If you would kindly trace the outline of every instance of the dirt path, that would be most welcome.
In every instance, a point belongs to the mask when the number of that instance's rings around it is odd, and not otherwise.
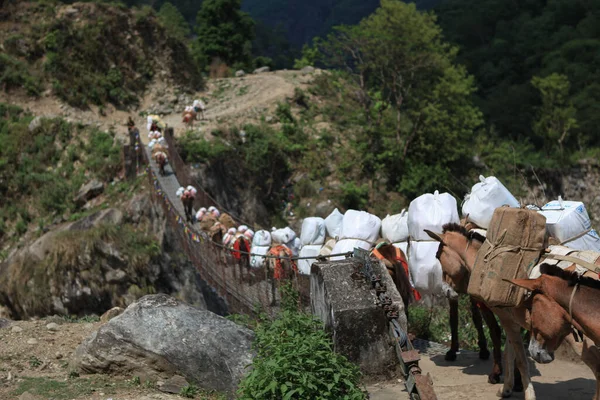
[[[433,379],[435,392],[439,400],[495,400],[499,398],[495,395],[502,385],[491,385],[487,383],[487,375],[491,369],[491,361],[483,361],[478,359],[477,353],[471,352],[462,352],[455,363],[445,362],[442,354],[427,356],[423,356],[419,364],[425,373],[430,373]],[[541,400],[591,400],[595,392],[595,378],[587,366],[559,360],[543,365],[537,364],[530,360],[530,370],[537,398]],[[407,394],[402,385],[390,382],[368,387],[372,400],[394,400],[407,398]],[[523,399],[523,393],[515,393],[512,399]]]
[[[203,99],[207,106],[204,120],[195,123],[194,129],[206,133],[222,125],[239,124],[259,121],[261,117],[273,112],[277,104],[293,96],[295,87],[306,88],[307,84],[313,79],[314,75],[304,75],[298,71],[276,71],[257,75],[249,75],[239,78],[227,78],[208,81],[205,90],[192,94],[190,98]],[[104,130],[113,129],[121,135],[125,136],[125,123],[130,115],[139,127],[142,134],[146,133],[146,118],[139,116],[139,112],[146,111],[159,102],[159,98],[155,93],[161,93],[161,97],[173,96],[172,90],[162,82],[156,81],[148,88],[147,93],[141,100],[138,111],[127,111],[119,110],[109,105],[105,107],[103,116],[97,106],[91,106],[89,110],[74,109],[48,94],[37,99],[33,99],[22,94],[0,92],[0,102],[15,104],[39,116],[60,116],[72,121],[76,121],[97,126]],[[176,135],[184,132],[186,128],[182,121],[181,113],[176,112],[161,117],[168,125],[175,128]]]

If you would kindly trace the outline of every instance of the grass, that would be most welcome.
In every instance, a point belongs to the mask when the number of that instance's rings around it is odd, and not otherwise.
[[[80,212],[77,208],[73,200],[81,185],[92,178],[96,178],[102,181],[111,181],[121,170],[121,150],[113,132],[104,132],[97,129],[69,123],[59,118],[51,119],[42,119],[38,128],[30,132],[28,127],[33,117],[16,107],[4,104],[0,104],[0,150],[0,192],[3,198],[0,208],[0,240],[16,232],[17,238],[27,232],[30,223],[35,222],[42,227],[59,216],[76,214]]]
[[[411,305],[408,310],[408,327],[409,331],[419,338],[443,344],[450,345],[451,335],[449,319],[449,311],[448,307],[437,307],[429,308],[418,305]],[[470,301],[468,296],[461,295],[459,299],[459,320],[458,325],[459,343],[459,347],[465,349],[475,351],[479,351],[477,332],[473,323],[470,308]],[[484,324],[484,329],[488,345],[490,349],[492,343],[488,327]],[[503,337],[502,343],[504,343],[504,332]]]

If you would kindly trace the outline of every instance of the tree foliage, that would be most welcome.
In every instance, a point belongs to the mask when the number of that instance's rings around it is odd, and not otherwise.
[[[482,124],[482,115],[471,101],[471,95],[475,90],[474,81],[455,60],[457,49],[443,41],[441,31],[433,14],[419,12],[414,5],[395,0],[382,0],[380,9],[354,26],[342,26],[317,45],[327,66],[344,69],[359,88],[358,103],[365,120],[364,129],[352,139],[361,150],[364,174],[373,176],[384,171],[390,189],[400,190],[408,195],[414,195],[442,184],[450,184],[449,170],[462,171],[469,165],[469,142],[474,130]]]
[[[543,101],[531,81],[534,76],[547,77],[555,73],[566,76],[571,84],[568,97],[576,111],[577,127],[573,126],[562,144],[565,149],[575,150],[583,146],[600,144],[600,136],[595,133],[600,120],[600,1],[532,0],[508,2],[499,0],[481,0],[475,8],[471,0],[446,0],[436,11],[440,17],[440,23],[448,40],[461,46],[459,58],[475,76],[479,87],[478,102],[487,118],[488,126],[494,126],[500,137],[515,140],[526,140],[531,138],[536,149],[546,149],[545,135],[531,135],[532,126],[536,124],[539,117],[536,111]]]
[[[160,21],[170,35],[180,40],[183,40],[191,34],[190,26],[181,13],[173,4],[166,2],[161,7],[158,13],[158,16]]]
[[[215,58],[230,66],[238,65],[250,65],[252,41],[255,35],[254,30],[254,22],[248,14],[240,10],[242,0],[204,0],[196,20],[196,29],[197,37],[195,44],[196,56],[202,65],[208,66]]]

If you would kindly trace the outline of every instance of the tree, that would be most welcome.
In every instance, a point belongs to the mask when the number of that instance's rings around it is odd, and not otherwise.
[[[381,6],[370,16],[362,20],[358,25],[337,27],[319,46],[326,65],[346,70],[360,88],[363,107],[368,121],[359,140],[371,142],[369,147],[381,151],[375,164],[386,170],[390,183],[407,194],[419,194],[420,189],[430,190],[449,179],[450,170],[463,171],[468,167],[471,153],[470,144],[474,130],[483,123],[481,112],[472,104],[471,96],[475,90],[474,80],[456,61],[457,49],[443,41],[441,29],[437,26],[435,14],[418,12],[414,4],[407,4],[397,0],[381,0]],[[391,107],[376,107],[384,103]]]
[[[180,40],[183,40],[189,36],[191,32],[189,25],[178,9],[170,3],[166,1],[162,6],[158,12],[158,16],[160,21],[170,35]]]
[[[568,78],[564,75],[554,73],[544,78],[534,76],[531,82],[534,87],[539,91],[542,99],[542,104],[538,111],[538,118],[533,125],[533,131],[539,136],[543,138],[547,147],[549,148],[554,145],[558,145],[562,157],[563,151],[563,144],[568,135],[573,129],[577,128],[576,110],[568,99],[570,86]]]
[[[203,66],[208,66],[212,61],[217,59],[232,67],[235,63],[249,65],[251,58],[251,43],[254,38],[254,21],[247,13],[240,11],[241,0],[204,0],[197,16],[197,26],[196,30],[198,37],[195,43],[196,56]]]

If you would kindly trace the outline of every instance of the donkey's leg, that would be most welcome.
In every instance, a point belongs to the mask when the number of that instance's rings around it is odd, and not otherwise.
[[[572,335],[568,335],[565,341],[569,341],[571,345],[575,348],[576,344],[581,350],[581,358],[584,363],[591,369],[593,373],[596,378],[596,393],[592,400],[600,400],[600,351],[599,347],[595,345],[592,341],[587,338],[584,338],[582,347],[580,347],[578,343],[576,343]]]
[[[481,314],[487,325],[489,330],[493,346],[493,366],[491,374],[488,377],[488,382],[492,384],[500,383],[500,377],[502,373],[501,329],[494,314],[487,306],[483,306],[480,310]]]
[[[449,314],[451,333],[451,346],[445,356],[446,361],[456,361],[456,354],[459,350],[458,335],[458,297],[455,298],[449,298]]]
[[[520,330],[520,326],[515,322],[513,313],[509,310],[501,310],[495,309],[496,314],[498,315],[506,332],[508,343],[505,344],[506,349],[513,349],[510,353],[510,359],[505,359],[505,382],[502,392],[500,393],[501,397],[507,397],[511,396],[514,383],[514,359],[516,359],[516,364],[521,374],[525,395],[525,400],[535,400],[536,398],[534,389],[530,379],[529,368]]]
[[[482,316],[475,300],[471,297],[470,299],[471,303],[471,308],[472,318],[476,329],[478,334],[478,345],[480,349],[479,354],[479,358],[483,360],[489,359],[490,353],[487,346],[487,342],[484,331],[483,326]]]

